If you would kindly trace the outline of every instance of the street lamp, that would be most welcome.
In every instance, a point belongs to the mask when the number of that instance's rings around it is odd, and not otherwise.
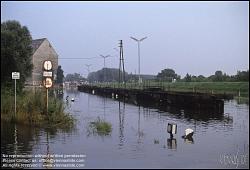
[[[105,59],[108,57],[110,57],[110,55],[105,55],[107,56],[101,55],[99,56],[103,57],[104,61],[104,70],[103,68],[104,74],[104,81],[106,81],[106,76],[105,71],[106,73],[105,68]]]
[[[105,59],[108,57],[110,57],[110,55],[105,55],[107,56],[101,55],[99,56],[103,57],[104,61],[104,69],[105,67]]]
[[[139,80],[138,80],[140,84],[142,81],[142,80],[140,76],[140,41],[141,43],[144,39],[148,38],[146,37],[139,39],[137,39],[133,37],[129,37],[134,40],[138,43],[138,66]]]

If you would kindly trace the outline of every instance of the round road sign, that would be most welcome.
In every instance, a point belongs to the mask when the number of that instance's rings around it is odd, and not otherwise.
[[[47,89],[48,88],[52,87],[53,83],[51,78],[47,77],[44,81],[44,85]]]
[[[52,62],[48,60],[44,61],[44,64],[43,65],[45,70],[47,70],[47,71],[52,69]]]

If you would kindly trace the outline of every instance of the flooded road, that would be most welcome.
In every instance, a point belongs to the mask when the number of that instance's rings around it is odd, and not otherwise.
[[[198,114],[193,115],[190,111],[171,109],[163,109],[138,106],[131,104],[120,102],[114,99],[102,97],[73,90],[65,90],[62,97],[65,102],[66,96],[75,98],[74,102],[69,101],[65,109],[77,119],[75,129],[69,130],[46,129],[26,127],[20,125],[1,123],[1,152],[5,154],[77,154],[86,155],[84,162],[84,168],[249,168],[249,106],[245,104],[238,104],[235,100],[229,101],[225,101],[224,115]],[[112,124],[112,130],[110,135],[101,135],[89,133],[89,124],[97,119],[98,117]],[[172,140],[167,132],[167,124],[171,122],[177,123],[177,134],[175,134]],[[187,128],[194,129],[194,134],[192,140],[183,139],[182,136]]]

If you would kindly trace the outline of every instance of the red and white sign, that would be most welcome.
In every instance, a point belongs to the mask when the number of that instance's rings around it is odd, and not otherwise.
[[[46,60],[46,62],[45,60],[43,66],[46,71],[48,71],[52,69],[52,62],[50,60]]]
[[[53,83],[51,78],[47,77],[47,79],[46,77],[44,81],[44,85],[47,89],[48,88],[52,87]]]

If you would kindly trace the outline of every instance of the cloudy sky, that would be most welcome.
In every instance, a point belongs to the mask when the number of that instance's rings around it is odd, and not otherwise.
[[[119,40],[123,40],[124,48],[125,70],[130,73],[138,73],[138,64],[137,43],[129,37],[132,36],[136,38],[149,37],[141,42],[141,74],[156,74],[165,68],[171,68],[183,77],[187,73],[194,75],[203,75],[208,76],[212,74],[217,70],[221,70],[231,75],[236,74],[237,70],[249,70],[249,2],[148,2],[5,2],[1,1],[1,22],[8,20],[17,20],[23,25],[27,26],[31,33],[33,39],[47,38],[55,49],[59,56],[59,62],[66,74],[75,72],[80,73],[84,76],[88,74],[86,64],[91,64],[90,71],[95,71],[103,68],[103,60],[100,55],[110,55],[114,56],[106,59],[106,67],[118,68],[119,62],[118,53],[113,49],[118,47]],[[84,58],[82,59],[67,59],[69,58]]]

